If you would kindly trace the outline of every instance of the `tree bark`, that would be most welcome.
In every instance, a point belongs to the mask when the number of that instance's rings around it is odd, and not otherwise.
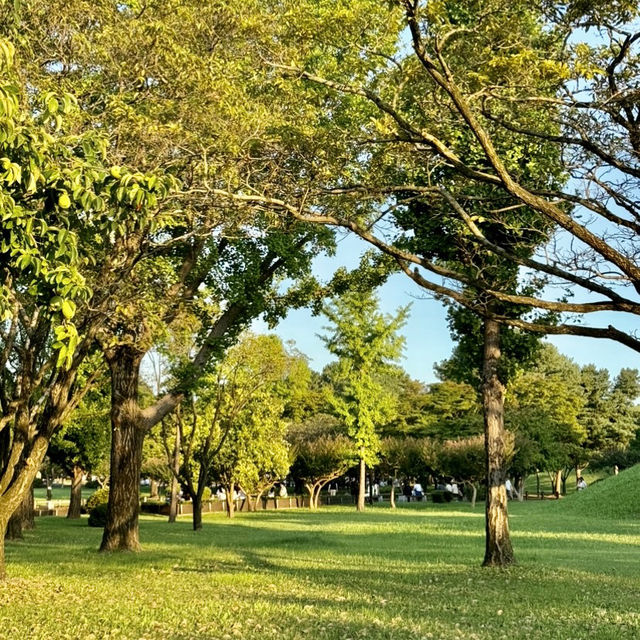
[[[193,530],[198,531],[202,529],[202,498],[199,492],[197,492],[196,495],[192,496],[193,516]]]
[[[471,485],[472,489],[472,500],[471,505],[472,509],[475,508],[476,504],[477,494],[477,486],[474,484]]]
[[[180,470],[180,429],[178,424],[176,422],[176,428],[175,441],[173,453],[172,468],[171,490],[170,497],[169,523],[173,523],[176,522],[178,511],[178,496],[179,488],[178,477]]]
[[[560,498],[562,487],[562,470],[558,470],[554,472],[553,483],[553,492],[556,498]]]
[[[111,452],[110,487],[106,521],[100,551],[136,551],[140,550],[138,519],[142,448],[145,431],[138,402],[139,367],[143,354],[130,345],[115,347],[107,356],[111,374],[112,391],[111,398],[111,421],[112,429]]]
[[[366,467],[364,459],[361,456],[359,466],[359,481],[358,492],[357,507],[357,511],[360,512],[364,511],[365,507],[365,495],[366,473]]]
[[[150,499],[158,499],[159,495],[159,482],[155,479],[152,478],[150,481]]]
[[[23,539],[23,531],[32,530],[35,528],[34,510],[34,504],[33,485],[25,494],[17,509],[13,513],[9,519],[5,535],[6,539],[11,540],[16,540]]]
[[[73,468],[72,484],[71,485],[69,509],[67,515],[67,519],[79,519],[81,516],[82,496],[82,491],[83,469],[75,464]]]
[[[234,485],[233,484],[225,487],[226,497],[226,510],[228,518],[233,518],[235,511],[235,502],[233,498],[234,490]]]
[[[485,514],[486,545],[483,566],[507,566],[515,562],[509,531],[507,503],[507,496],[505,486],[505,456],[506,434],[504,427],[504,388],[499,378],[498,366],[500,361],[500,327],[496,321],[486,318],[484,325],[483,401],[484,413],[487,492]]]
[[[397,508],[396,507],[395,496],[395,485],[397,478],[397,474],[398,473],[394,472],[391,483],[390,502],[390,507],[393,509]]]

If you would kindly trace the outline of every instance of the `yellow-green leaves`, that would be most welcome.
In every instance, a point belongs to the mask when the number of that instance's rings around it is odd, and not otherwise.
[[[71,201],[67,192],[63,192],[59,195],[58,200],[58,206],[63,209],[68,209],[71,205]]]

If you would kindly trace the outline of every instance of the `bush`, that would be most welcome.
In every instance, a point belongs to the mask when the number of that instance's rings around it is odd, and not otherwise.
[[[439,490],[435,490],[431,493],[432,501],[435,503],[440,503],[451,502],[453,499],[453,494],[448,491]]]
[[[101,503],[92,508],[89,515],[88,523],[90,527],[104,527],[106,523],[107,509],[107,503]]]
[[[88,499],[86,503],[86,510],[90,513],[98,506],[104,504],[105,506],[108,502],[109,496],[109,487],[104,487],[94,492]]]
[[[167,507],[167,503],[163,501],[159,500],[148,500],[141,503],[141,510],[143,513],[154,514],[162,514],[163,510]]]
[[[209,487],[205,487],[202,497],[202,502],[210,501],[212,498],[212,492],[210,488]]]

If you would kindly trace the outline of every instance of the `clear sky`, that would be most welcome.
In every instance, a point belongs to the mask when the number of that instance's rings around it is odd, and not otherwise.
[[[392,314],[398,307],[412,303],[409,319],[402,332],[406,339],[404,358],[401,364],[413,378],[429,383],[436,380],[433,368],[434,364],[447,358],[451,353],[453,346],[448,329],[445,309],[441,303],[426,296],[424,292],[402,272],[392,276],[378,292],[382,310]],[[622,367],[640,368],[640,354],[614,341],[571,336],[555,336],[548,339],[563,353],[581,365],[592,363],[598,367],[608,369],[613,378]],[[310,366],[319,372],[332,358],[318,336],[328,322],[323,316],[313,317],[310,311],[302,309],[290,312],[274,331],[283,339],[295,341],[297,348],[310,358]],[[361,254],[369,248],[365,242],[349,234],[340,240],[336,257],[323,256],[316,259],[314,270],[319,277],[328,279],[338,266],[357,267]],[[604,326],[613,324],[622,329],[632,330],[637,324],[637,317],[625,317],[618,313],[602,313],[587,319],[583,323]],[[263,322],[258,322],[254,324],[254,331],[263,332],[269,331]]]

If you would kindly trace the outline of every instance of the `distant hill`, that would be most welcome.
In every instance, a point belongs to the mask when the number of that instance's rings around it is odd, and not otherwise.
[[[558,505],[562,510],[574,515],[597,516],[614,519],[640,519],[640,463],[620,473],[616,476],[611,476],[592,485],[582,491],[569,494]]]

